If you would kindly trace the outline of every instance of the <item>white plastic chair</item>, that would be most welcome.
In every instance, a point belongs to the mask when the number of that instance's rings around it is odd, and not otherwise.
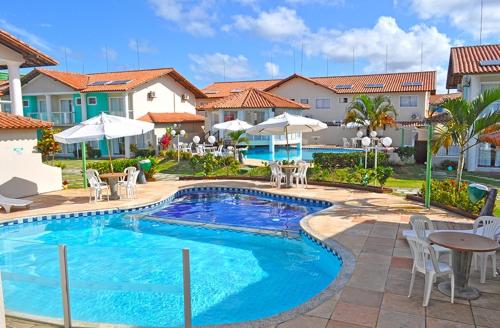
[[[126,184],[124,185],[126,192],[126,197],[129,198],[134,198],[136,197],[137,187],[137,181],[140,171],[135,171],[130,178],[131,179],[127,179]]]
[[[295,181],[297,189],[298,188],[300,183],[301,184],[306,188],[307,188],[307,171],[309,167],[310,164],[304,161],[300,161],[298,164],[299,166],[297,172],[294,172],[291,177],[292,181],[292,185]]]
[[[343,147],[346,148],[350,148],[351,145],[350,144],[347,138],[345,137],[342,138],[343,142]]]
[[[197,145],[196,150],[196,154],[202,156],[205,154],[205,149],[204,145]]]
[[[270,163],[271,173],[271,177],[270,182],[271,186],[275,185],[278,189],[281,187],[281,183],[284,181],[286,184],[286,176],[282,171],[280,167],[277,162],[271,161]]]
[[[110,189],[108,185],[98,180],[100,180],[97,170],[89,169],[87,171],[86,169],[86,174],[90,192],[89,197],[89,203],[92,202],[92,197],[94,197],[94,202],[97,202],[97,200],[102,198],[103,192],[103,191],[107,191],[107,199],[109,202],[110,193]]]
[[[410,218],[410,224],[412,228],[415,232],[416,238],[428,242],[427,236],[435,231],[434,225],[431,220],[427,217],[423,215],[412,215]],[[451,250],[447,248],[437,245],[432,245],[432,246],[437,254],[438,260],[441,255],[447,254],[449,257],[449,261],[450,267],[452,263],[452,259]]]
[[[500,218],[495,217],[491,216],[481,216],[474,221],[473,228],[474,233],[490,239],[495,239],[497,232],[500,228]],[[491,252],[478,252],[474,253],[473,258],[473,266],[476,271],[478,262],[480,267],[480,282],[485,284],[488,259],[491,256],[493,272],[493,277],[497,277],[496,254],[496,250]]]
[[[3,207],[6,213],[10,212],[12,207],[24,207],[29,208],[29,207],[33,202],[33,201],[21,199],[17,199],[6,197],[0,194],[0,207]]]
[[[125,177],[121,178],[118,182],[118,187],[120,192],[121,192],[121,188],[125,187],[128,181],[132,180],[134,174],[137,170],[137,168],[132,166],[130,167],[125,168],[124,172],[126,175]]]
[[[432,289],[433,283],[437,277],[444,276],[450,277],[451,281],[451,303],[454,303],[454,294],[455,280],[453,271],[449,264],[443,262],[439,262],[437,258],[433,247],[426,241],[417,238],[410,237],[406,238],[412,251],[413,259],[412,275],[410,284],[408,297],[411,297],[416,273],[419,272],[425,275],[425,280],[423,302],[424,308],[428,305]]]

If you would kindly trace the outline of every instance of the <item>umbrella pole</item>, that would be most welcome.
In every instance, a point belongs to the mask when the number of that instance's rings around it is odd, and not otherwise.
[[[114,173],[113,168],[112,160],[111,155],[112,151],[111,144],[109,140],[110,139],[106,139],[108,148],[108,154],[110,165],[111,173]]]
[[[84,188],[87,188],[87,180],[86,171],[87,167],[86,158],[86,143],[82,141],[81,146],[82,165],[83,181]]]
[[[290,162],[290,152],[289,147],[288,132],[288,128],[289,127],[285,126],[286,142],[287,148],[287,152],[288,162]]]

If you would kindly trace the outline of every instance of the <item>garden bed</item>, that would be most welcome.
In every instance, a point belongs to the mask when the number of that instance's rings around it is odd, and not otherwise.
[[[394,191],[390,188],[383,188],[375,186],[366,186],[358,184],[353,184],[337,182],[320,181],[316,181],[308,181],[308,184],[313,185],[344,188],[351,189],[359,190],[377,193],[391,193]],[[190,180],[242,180],[259,181],[263,181],[268,182],[270,178],[264,177],[256,177],[234,176],[180,176],[179,180],[189,181]]]
[[[461,215],[468,218],[475,219],[479,216],[476,215],[471,213],[453,206],[442,204],[438,202],[432,201],[431,200],[431,205],[448,211],[457,214]],[[409,200],[415,201],[421,203],[425,203],[424,198],[414,195],[406,195],[406,199]]]

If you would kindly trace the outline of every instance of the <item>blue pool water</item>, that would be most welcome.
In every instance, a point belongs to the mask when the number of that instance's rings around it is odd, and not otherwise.
[[[290,160],[298,160],[313,161],[313,153],[341,153],[358,152],[363,150],[340,148],[294,148],[290,147]],[[252,147],[254,148],[249,148],[246,154],[246,158],[269,161],[274,160],[288,160],[288,155],[286,147],[275,147],[275,153],[270,152],[268,147]]]
[[[67,244],[69,280],[72,316],[74,320],[145,326],[180,326],[183,320],[181,248],[190,248],[193,321],[194,325],[205,325],[247,321],[275,315],[304,303],[329,285],[341,269],[341,262],[335,255],[301,235],[297,238],[284,238],[267,235],[158,222],[153,219],[136,220],[123,213],[36,222],[0,227],[0,267],[4,280],[5,303],[8,310],[50,317],[62,317],[57,248],[58,244]],[[184,195],[154,215],[183,218],[195,221],[209,220],[216,223],[233,224],[240,218],[246,227],[254,220],[257,227],[266,226],[272,229],[278,229],[272,218],[287,218],[282,222],[295,223],[301,216],[319,209],[287,201],[245,194],[215,192],[196,193]],[[266,217],[270,218],[270,224],[265,224]]]

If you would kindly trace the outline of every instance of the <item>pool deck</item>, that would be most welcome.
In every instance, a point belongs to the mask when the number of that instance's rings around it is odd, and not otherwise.
[[[428,308],[422,307],[423,277],[417,276],[412,298],[407,297],[412,262],[408,246],[401,234],[402,230],[409,228],[408,221],[411,214],[426,214],[434,221],[439,229],[461,229],[470,227],[472,221],[439,209],[426,210],[421,205],[390,194],[381,194],[331,187],[311,186],[307,189],[273,189],[266,183],[250,181],[161,181],[138,186],[138,199],[106,202],[88,204],[88,192],[84,190],[66,190],[30,197],[35,202],[30,210],[18,210],[8,214],[0,211],[0,220],[4,220],[29,216],[111,208],[124,208],[157,201],[183,187],[215,186],[227,186],[259,189],[276,193],[322,199],[334,202],[335,206],[312,217],[307,223],[312,234],[320,240],[339,242],[357,258],[354,270],[347,283],[338,293],[316,308],[295,318],[269,327],[325,328],[358,327],[500,327],[500,277],[493,278],[489,267],[486,284],[479,284],[478,272],[473,274],[471,284],[480,289],[483,295],[476,301],[456,300],[454,305],[434,287]],[[9,319],[6,325],[17,328],[46,327],[48,325]]]

